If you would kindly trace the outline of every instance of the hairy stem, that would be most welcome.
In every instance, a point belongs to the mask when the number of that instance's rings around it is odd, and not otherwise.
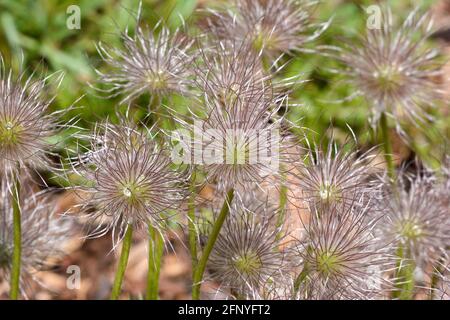
[[[166,99],[161,97],[157,95],[153,97],[153,99],[149,107],[149,112],[150,112],[148,120],[152,125],[156,125],[160,128],[166,130],[174,130],[176,125],[174,119],[170,115],[165,106],[167,102]]]
[[[149,234],[150,238],[149,245],[148,275],[148,282],[146,296],[146,300],[157,300],[159,291],[159,282],[160,270],[163,252],[164,246],[164,242],[162,236],[157,229],[152,226],[149,226]]]
[[[113,286],[111,294],[111,300],[117,300],[121,292],[121,288],[125,272],[127,265],[132,241],[133,227],[128,224],[127,229],[125,236],[123,240],[121,254]]]
[[[393,297],[402,300],[414,300],[414,286],[415,288],[414,274],[415,266],[413,261],[410,257],[409,251],[400,246],[397,251],[397,255],[399,262],[397,265],[395,277],[395,289],[393,293]],[[406,264],[402,264],[406,261]]]
[[[20,284],[21,257],[22,246],[21,239],[21,218],[20,195],[19,196],[21,187],[20,185],[19,174],[17,173],[14,178],[14,184],[11,191],[11,195],[13,214],[13,238],[14,244],[12,262],[11,278],[10,299],[13,300],[17,300],[19,296]]]
[[[395,181],[395,165],[393,159],[393,151],[392,146],[389,135],[389,130],[387,122],[387,117],[384,111],[381,115],[380,120],[380,126],[384,151],[384,155],[387,167],[389,177],[390,177],[392,181]]]
[[[189,246],[192,262],[193,277],[198,263],[197,248],[197,230],[195,224],[195,173],[194,173],[191,180],[191,194],[188,205],[188,228]]]
[[[280,197],[279,204],[279,212],[276,224],[276,227],[280,229],[280,231],[277,235],[277,239],[280,239],[282,235],[281,227],[282,227],[285,220],[286,213],[287,207],[286,209],[288,199],[287,198],[288,187],[287,186],[286,174],[283,174],[283,181],[280,188],[280,192],[279,197]]]
[[[297,296],[300,289],[301,284],[303,283],[308,275],[309,271],[309,267],[308,263],[305,263],[305,264],[302,271],[301,272],[297,277],[294,282],[294,290],[292,298],[297,300]]]
[[[233,199],[234,195],[234,190],[230,189],[227,193],[227,195],[222,207],[219,215],[213,226],[212,230],[208,238],[208,240],[201,257],[199,261],[196,269],[194,273],[193,281],[192,298],[194,300],[198,300],[200,296],[200,288],[203,277],[204,272],[211,252],[214,246],[223,224],[230,211],[230,205]]]

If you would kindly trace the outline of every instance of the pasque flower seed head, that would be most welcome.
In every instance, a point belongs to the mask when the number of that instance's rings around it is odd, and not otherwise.
[[[430,117],[427,113],[426,108],[433,106],[433,102],[439,100],[441,91],[438,85],[433,79],[442,73],[437,50],[430,47],[427,42],[432,32],[432,23],[428,14],[421,15],[416,11],[412,11],[399,29],[394,26],[392,16],[389,10],[385,10],[383,15],[380,29],[373,28],[368,30],[365,36],[361,38],[359,44],[350,43],[342,48],[336,48],[336,58],[344,62],[347,67],[337,72],[345,74],[357,90],[356,94],[364,97],[372,107],[373,121],[377,122],[382,112],[392,116],[397,123],[398,130],[400,130],[400,120],[405,118],[414,125],[418,121],[423,121]]]
[[[313,211],[315,206],[331,205],[336,204],[349,205],[354,204],[354,199],[359,196],[360,200],[370,197],[376,190],[376,186],[371,175],[373,172],[374,161],[376,154],[371,150],[361,154],[350,145],[344,146],[338,148],[334,143],[330,142],[325,150],[319,147],[309,148],[307,156],[304,162],[300,166],[298,173],[293,173],[295,180],[294,186],[301,190],[301,200]],[[354,150],[346,151],[345,149],[349,146]]]
[[[61,74],[57,75],[51,75],[41,80],[28,79],[23,72],[16,80],[11,71],[6,70],[3,59],[0,58],[0,167],[2,172],[0,176],[6,175],[7,179],[18,171],[18,168],[48,168],[50,164],[49,157],[51,146],[48,140],[56,131],[58,125],[56,113],[48,113],[49,107],[53,99],[46,99],[47,85],[48,80],[53,76],[58,85],[62,78]]]
[[[120,49],[108,46],[101,43],[97,46],[99,53],[111,70],[103,72],[97,71],[100,77],[100,82],[105,83],[109,88],[105,90],[115,96],[120,94],[124,96],[122,102],[131,102],[141,95],[148,93],[151,98],[165,96],[171,93],[188,94],[192,78],[191,67],[195,56],[191,52],[193,41],[189,39],[179,31],[172,32],[160,23],[153,29],[137,26],[133,37],[126,32],[122,36],[124,48]],[[161,30],[158,32],[159,26]]]
[[[329,26],[329,22],[321,23],[314,23],[312,15],[317,1],[303,0],[235,0],[235,11],[229,11],[225,13],[219,12],[213,12],[216,21],[211,23],[212,29],[216,34],[223,38],[245,40],[250,42],[256,51],[262,51],[264,55],[274,60],[281,54],[304,49],[305,44],[318,38],[324,31]]]
[[[277,236],[279,230],[274,226],[275,215],[265,205],[261,205],[257,208],[251,211],[238,204],[233,207],[220,233],[208,263],[212,277],[220,281],[222,286],[230,288],[240,296],[255,298],[262,294],[261,290],[280,273],[283,262],[283,253],[279,251],[280,240]]]
[[[306,227],[306,237],[299,242],[298,248],[303,261],[302,269],[306,276],[300,287],[300,296],[304,299],[364,299],[379,298],[382,294],[382,290],[384,285],[383,274],[389,263],[387,252],[380,243],[372,231],[377,222],[376,218],[369,221],[366,216],[370,206],[363,207],[359,205],[359,200],[355,199],[355,205],[345,206],[337,204],[322,206],[316,206],[309,223]]]
[[[376,229],[385,243],[390,245],[392,252],[396,252],[400,248],[409,253],[409,258],[414,260],[419,266],[425,266],[424,263],[433,261],[439,257],[441,252],[445,251],[450,246],[450,212],[448,207],[439,195],[439,189],[433,177],[419,176],[415,178],[404,176],[399,178],[397,187],[386,186],[385,195],[379,204],[379,208],[376,212],[381,215],[380,219],[380,223]]]
[[[91,141],[91,150],[73,167],[89,181],[90,185],[82,188],[88,193],[87,202],[83,205],[86,209],[94,207],[95,211],[89,217],[95,228],[91,231],[90,236],[100,236],[112,229],[115,241],[122,236],[130,223],[136,228],[146,225],[151,225],[158,228],[168,216],[170,210],[177,209],[186,195],[185,183],[188,178],[185,174],[172,170],[172,161],[166,149],[151,133],[148,129],[140,130],[136,127],[125,122],[118,125],[107,123],[99,126]]]

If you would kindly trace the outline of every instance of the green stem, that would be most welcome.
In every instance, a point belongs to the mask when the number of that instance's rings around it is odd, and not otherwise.
[[[435,295],[434,294],[434,288],[435,290],[437,286],[439,281],[438,272],[440,271],[435,271],[432,275],[430,284],[429,299],[429,300],[433,300]]]
[[[296,299],[298,293],[300,289],[301,284],[302,284],[308,275],[309,271],[309,265],[310,264],[306,263],[305,264],[302,271],[301,272],[297,277],[294,282],[294,288],[293,299]]]
[[[409,251],[402,248],[404,247],[400,247],[397,251],[397,255],[399,262],[397,265],[395,277],[395,289],[393,293],[393,297],[402,300],[413,300],[414,296],[414,290],[415,286],[414,275],[415,266],[413,261],[410,257]],[[406,262],[406,266],[401,264]]]
[[[387,166],[388,174],[392,181],[395,181],[395,165],[393,159],[393,151],[392,146],[389,135],[389,130],[387,122],[387,117],[384,111],[381,115],[380,120],[380,127],[382,136],[382,140],[384,151],[384,155],[386,162]]]
[[[219,215],[213,226],[213,228],[210,234],[206,245],[204,249],[201,257],[199,261],[196,269],[194,273],[192,295],[192,300],[198,300],[200,297],[200,288],[203,277],[204,272],[206,268],[207,263],[210,254],[214,246],[223,224],[230,211],[230,205],[233,199],[234,195],[234,190],[230,189],[227,193],[227,195]]]
[[[282,177],[284,181],[281,183],[279,198],[280,196],[279,205],[279,212],[276,224],[277,229],[282,227],[285,220],[286,213],[287,207],[286,209],[287,203],[287,194],[288,190],[286,178],[286,174],[282,174],[284,175]],[[280,231],[277,235],[277,239],[280,239],[282,236],[282,232],[280,229]]]
[[[189,245],[192,262],[193,277],[198,263],[197,242],[197,230],[195,224],[195,180],[196,178],[194,173],[191,180],[191,194],[188,205],[188,229]]]
[[[146,296],[146,300],[157,300],[159,292],[159,280],[161,263],[163,252],[164,246],[164,242],[161,234],[157,229],[150,225],[149,228],[149,234],[150,238],[149,245],[148,275],[148,282]]]
[[[11,195],[13,212],[13,233],[14,243],[12,263],[11,278],[10,300],[17,300],[19,296],[20,284],[21,255],[21,244],[21,218],[20,197],[19,193],[21,188],[18,173],[14,178],[14,183]]]
[[[297,277],[294,282],[294,286],[293,299],[297,299],[298,292],[300,291],[300,287],[302,283],[306,280],[307,277],[310,272],[310,265],[306,260],[303,267],[303,268],[301,272]],[[306,249],[307,253],[310,254],[312,249],[311,248],[310,244]]]
[[[161,127],[161,120],[158,113],[160,111],[161,101],[161,97],[157,95],[155,97],[154,95],[151,105],[149,106],[149,110],[151,114],[150,119],[151,117],[151,124],[153,125],[159,122],[158,126]]]
[[[150,119],[152,125],[158,124],[158,127],[167,130],[175,130],[175,124],[174,120],[167,111],[163,104],[165,105],[167,103],[166,99],[156,95],[153,99],[153,103],[150,106],[150,110],[151,114]]]
[[[114,282],[111,295],[111,300],[117,300],[121,292],[121,288],[124,276],[128,261],[132,240],[133,229],[132,225],[128,225],[126,233],[123,242],[122,247],[121,254]]]

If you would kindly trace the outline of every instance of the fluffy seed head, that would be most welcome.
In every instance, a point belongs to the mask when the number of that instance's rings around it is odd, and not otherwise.
[[[212,39],[210,46],[211,48],[200,50],[202,57],[202,63],[196,67],[197,85],[201,91],[217,100],[230,101],[242,96],[248,97],[263,89],[269,82],[271,77],[264,72],[260,57],[250,46],[247,41],[241,42],[234,40],[222,40]]]
[[[277,238],[278,231],[273,225],[274,222],[270,213],[266,211],[265,206],[261,206],[257,209],[253,211],[249,211],[245,207],[239,206],[232,209],[220,233],[209,260],[208,265],[213,277],[221,282],[222,285],[231,289],[240,296],[243,296],[255,298],[262,294],[261,290],[281,272],[280,269],[283,263],[283,255],[279,250],[279,246],[280,242]]]
[[[414,124],[418,121],[422,121],[429,117],[425,109],[431,106],[440,96],[439,86],[432,79],[441,74],[440,68],[441,64],[437,60],[438,54],[437,50],[430,48],[426,43],[431,33],[432,24],[427,13],[420,17],[417,11],[412,11],[399,29],[393,26],[391,12],[386,10],[382,16],[383,21],[380,29],[372,29],[368,30],[365,37],[361,39],[359,45],[349,44],[342,49],[338,49],[337,57],[347,65],[347,69],[338,71],[347,75],[348,79],[357,89],[357,94],[362,96],[371,104],[374,122],[378,121],[381,113],[386,113],[398,121],[405,118]]]
[[[294,50],[301,50],[305,44],[318,38],[328,26],[330,22],[317,24],[312,21],[313,8],[317,2],[308,0],[235,0],[236,12],[218,13],[214,13],[218,21],[212,23],[214,32],[223,38],[230,38],[243,40],[248,39],[256,51],[263,51],[266,56],[275,59],[279,54],[288,53]]]
[[[182,142],[183,152],[183,161],[195,164],[206,173],[206,177],[209,182],[217,184],[220,191],[261,183],[263,179],[269,175],[277,176],[279,172],[279,164],[284,160],[285,146],[288,139],[281,135],[279,127],[281,119],[270,122],[284,100],[276,98],[269,98],[265,90],[260,90],[251,95],[239,95],[234,99],[225,100],[212,98],[205,96],[203,108],[205,115],[195,115],[193,124],[183,123],[185,131],[189,133],[186,141]]]
[[[123,49],[110,47],[100,43],[98,47],[99,53],[105,62],[110,66],[111,70],[105,73],[97,71],[100,77],[100,81],[111,87],[106,91],[115,96],[120,94],[124,95],[122,102],[130,102],[144,94],[149,93],[151,98],[165,96],[170,93],[188,94],[191,76],[190,68],[195,57],[190,53],[193,42],[178,31],[172,32],[163,25],[157,34],[158,24],[152,31],[147,27],[137,27],[133,37],[126,32],[122,35]]]
[[[420,266],[425,266],[421,263],[433,261],[438,258],[440,254],[448,248],[450,243],[450,212],[448,206],[444,205],[436,192],[436,185],[433,177],[419,177],[413,178],[403,177],[398,180],[398,188],[395,190],[389,188],[385,192],[384,200],[379,204],[381,217],[379,226],[377,229],[384,241],[390,245],[392,251],[394,252],[401,248],[405,252],[409,252],[410,258],[414,260]]]
[[[344,146],[339,149],[330,141],[326,151],[317,146],[315,149],[309,149],[307,158],[301,166],[298,174],[294,173],[295,179],[295,184],[302,191],[301,198],[309,208],[319,207],[325,205],[341,204],[347,206],[354,204],[355,197],[362,199],[369,197],[374,193],[376,188],[369,175],[373,170],[375,154],[370,150],[360,155],[357,150],[346,151]]]
[[[49,163],[48,158],[50,146],[47,139],[55,132],[57,125],[55,114],[48,114],[48,109],[53,99],[46,99],[45,95],[47,87],[47,81],[51,76],[41,80],[26,79],[25,74],[21,74],[17,79],[14,79],[11,71],[6,70],[2,59],[0,58],[0,157],[1,175],[5,174],[7,177],[16,172],[18,167],[27,168],[49,167]],[[59,82],[62,78],[59,76],[57,80]]]
[[[382,274],[386,265],[386,256],[380,244],[372,233],[372,229],[376,222],[366,220],[367,208],[356,205],[346,207],[334,205],[330,206],[316,207],[310,222],[306,229],[306,238],[300,242],[298,248],[303,261],[303,270],[307,276],[300,286],[300,296],[305,299],[367,299],[380,297],[383,283]]]
[[[88,201],[82,206],[86,209],[94,207],[95,211],[90,217],[91,222],[97,226],[89,235],[94,236],[99,236],[111,230],[113,231],[113,240],[121,239],[129,223],[137,229],[143,225],[159,226],[170,210],[178,208],[181,202],[186,195],[184,185],[186,177],[171,169],[172,162],[165,149],[148,130],[140,131],[136,127],[126,124],[114,125],[109,123],[100,126],[92,139],[91,150],[79,163],[80,169],[76,168],[89,181],[90,185],[83,188],[88,194]]]

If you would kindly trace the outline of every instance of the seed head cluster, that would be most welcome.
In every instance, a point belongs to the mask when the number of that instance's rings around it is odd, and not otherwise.
[[[230,10],[207,10],[207,28],[194,29],[206,33],[197,35],[186,28],[173,30],[161,20],[154,27],[146,26],[138,19],[135,30],[121,34],[122,48],[100,43],[97,50],[104,64],[98,71],[99,89],[120,100],[111,119],[96,122],[88,133],[78,131],[75,137],[77,149],[65,146],[71,157],[64,159],[61,171],[78,198],[77,222],[84,226],[83,235],[92,238],[111,235],[114,249],[123,243],[112,295],[119,295],[133,239],[132,230],[148,231],[149,296],[155,285],[164,248],[158,239],[169,230],[185,243],[191,254],[193,270],[193,298],[205,279],[212,280],[227,298],[242,299],[347,300],[364,299],[418,298],[424,291],[433,299],[449,298],[450,198],[450,156],[446,156],[439,169],[429,170],[425,160],[416,168],[392,170],[378,154],[379,145],[358,148],[359,137],[354,136],[355,143],[332,138],[318,146],[292,117],[297,117],[292,85],[300,75],[289,75],[283,67],[290,64],[289,55],[322,53],[342,63],[341,75],[369,102],[375,122],[386,114],[394,118],[398,129],[405,119],[414,123],[431,118],[427,111],[442,95],[433,78],[441,73],[438,54],[427,42],[432,30],[429,16],[413,11],[399,28],[392,22],[390,10],[383,11],[381,28],[369,30],[358,42],[338,47],[313,45],[332,22],[315,23],[316,0],[234,0]],[[49,258],[63,254],[63,245],[75,229],[70,219],[58,216],[57,195],[39,190],[28,177],[42,169],[55,177],[51,162],[52,144],[59,126],[56,115],[49,110],[53,99],[46,98],[49,77],[35,81],[36,75],[15,77],[1,61],[0,78],[0,280],[14,278],[18,234],[21,238],[21,290],[26,289],[26,281],[46,266]],[[158,107],[164,102],[170,122],[162,124],[157,113],[143,111],[138,105],[145,96]],[[178,106],[178,100],[189,101],[189,107]],[[183,226],[189,236],[183,238]]]

